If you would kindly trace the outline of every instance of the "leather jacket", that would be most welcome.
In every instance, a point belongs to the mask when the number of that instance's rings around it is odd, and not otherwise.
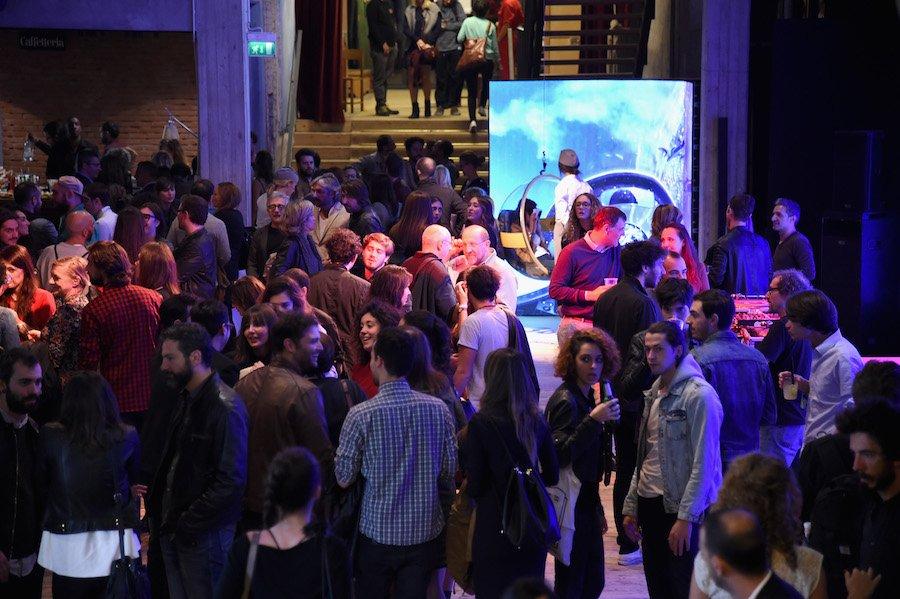
[[[151,484],[149,499],[152,513],[156,514],[162,531],[173,532],[180,537],[187,538],[235,524],[238,520],[247,477],[247,452],[248,418],[244,403],[238,394],[225,385],[214,372],[188,401],[183,424],[179,427],[176,421],[181,409],[180,403],[174,410],[173,426],[169,429],[162,453],[163,457]],[[171,486],[167,488],[172,468]],[[186,401],[180,396],[176,401]]]
[[[215,242],[207,230],[203,228],[188,236],[177,246],[174,252],[179,278],[182,293],[188,293],[204,299],[212,298],[216,289],[217,279],[217,267]]]
[[[266,278],[270,280],[275,277],[283,275],[290,268],[300,268],[311,277],[322,270],[322,261],[314,242],[308,234],[301,235],[291,235],[285,238],[279,247]]]
[[[762,295],[766,293],[772,272],[772,254],[768,243],[762,237],[751,231],[745,226],[736,226],[720,238],[709,248],[705,262],[708,268],[708,279],[711,287],[721,289],[730,294],[737,293],[748,295]]]
[[[574,473],[583,484],[597,484],[612,467],[608,461],[611,456],[610,433],[604,430],[604,425],[591,418],[589,414],[593,407],[593,398],[587,398],[574,385],[564,382],[556,390],[548,401],[544,414],[550,426],[560,468],[572,465]]]
[[[269,366],[255,370],[238,382],[236,390],[241,396],[247,398],[247,409],[251,425],[249,430],[248,459],[249,472],[244,503],[248,510],[258,513],[263,511],[266,473],[269,465],[279,451],[288,447],[300,445],[309,449],[320,463],[323,476],[323,490],[327,492],[333,480],[334,451],[329,438],[322,395],[314,384],[298,373],[279,356],[275,356]]]
[[[37,472],[38,492],[44,496],[45,510],[42,529],[57,534],[68,534],[117,529],[121,516],[123,528],[137,528],[139,524],[138,503],[131,498],[130,484],[138,479],[140,444],[138,435],[133,427],[125,426],[123,437],[102,451],[89,451],[71,443],[63,425],[59,423],[50,423],[43,427],[40,434]],[[121,498],[118,507],[114,498],[117,493]]]

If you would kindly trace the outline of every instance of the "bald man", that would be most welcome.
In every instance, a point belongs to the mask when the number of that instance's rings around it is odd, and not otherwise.
[[[67,235],[64,241],[47,247],[43,249],[37,261],[36,267],[40,277],[42,288],[49,290],[48,283],[52,263],[61,258],[71,256],[87,256],[86,244],[92,238],[95,220],[86,210],[76,210],[68,214],[65,219],[65,228]]]
[[[512,311],[515,312],[517,304],[517,288],[518,282],[513,268],[504,260],[498,256],[495,249],[491,247],[488,231],[480,225],[469,225],[463,229],[461,237],[466,264],[464,268],[450,271],[451,281],[457,281],[461,272],[467,268],[482,265],[487,265],[494,269],[500,277],[500,285],[496,299]]]
[[[429,225],[422,233],[422,249],[404,262],[403,266],[413,275],[413,281],[410,287],[412,294],[412,309],[420,309],[429,311],[443,319],[449,324],[455,320],[457,309],[457,301],[447,268],[444,263],[451,249],[451,236],[449,231],[441,225]]]
[[[684,258],[676,252],[668,251],[664,259],[664,271],[663,278],[687,279],[687,267]]]
[[[435,161],[429,157],[422,157],[416,163],[416,172],[419,179],[419,184],[417,190],[422,191],[433,197],[440,199],[443,209],[440,224],[450,230],[455,236],[459,236],[466,219],[467,203],[451,188],[438,185],[434,177],[436,165]]]

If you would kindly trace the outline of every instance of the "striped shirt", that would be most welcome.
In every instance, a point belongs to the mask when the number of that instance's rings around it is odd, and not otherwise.
[[[360,474],[366,479],[359,528],[361,533],[375,542],[388,545],[405,546],[423,543],[437,537],[443,529],[444,521],[438,489],[450,490],[456,469],[457,449],[453,419],[444,403],[439,399],[411,390],[405,378],[382,384],[374,398],[351,408],[344,423],[335,459],[335,472],[338,483],[346,487]]]

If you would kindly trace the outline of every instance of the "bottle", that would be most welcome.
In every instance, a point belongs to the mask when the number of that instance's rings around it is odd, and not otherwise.
[[[23,162],[34,162],[34,141],[28,137],[24,143],[23,154]]]

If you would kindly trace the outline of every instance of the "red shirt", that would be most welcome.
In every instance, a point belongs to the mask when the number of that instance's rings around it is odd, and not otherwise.
[[[121,412],[142,412],[148,409],[151,386],[151,362],[156,350],[156,339],[159,322],[159,309],[162,299],[157,292],[133,285],[115,288],[108,287],[82,310],[79,361],[79,365],[82,369],[99,371],[109,382],[118,400]]]
[[[369,400],[378,393],[378,387],[373,378],[368,361],[350,368],[350,378],[359,385]]]
[[[30,329],[41,330],[46,326],[50,319],[56,311],[56,305],[54,297],[50,292],[40,288],[35,288],[31,305],[25,315],[24,321],[27,323]]]

